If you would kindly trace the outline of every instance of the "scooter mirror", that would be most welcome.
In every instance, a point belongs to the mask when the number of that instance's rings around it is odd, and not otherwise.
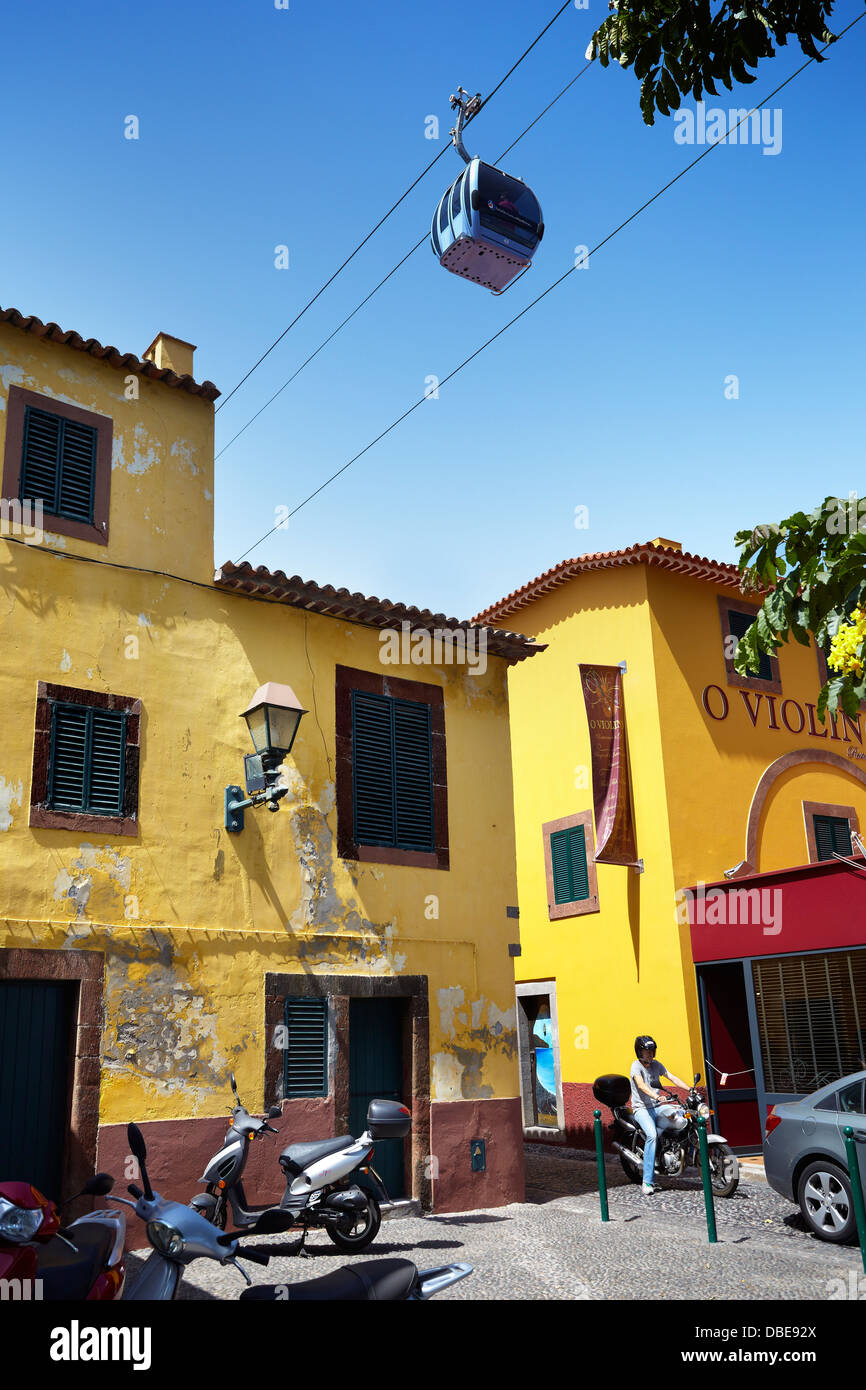
[[[138,1126],[133,1123],[129,1123],[127,1129],[128,1142],[132,1153],[139,1163],[144,1189],[144,1196],[147,1201],[153,1200],[153,1193],[145,1166],[147,1154],[144,1138]]]
[[[82,1195],[86,1195],[101,1196],[106,1195],[113,1189],[114,1183],[114,1178],[110,1175],[106,1173],[98,1173],[88,1180],[83,1189]]]
[[[276,1105],[269,1108],[268,1113],[268,1118],[280,1118],[282,1115],[281,1107]]]
[[[694,1081],[694,1085],[698,1084],[701,1078],[701,1074],[699,1072],[695,1074]]]
[[[237,1090],[235,1076],[233,1072],[230,1075],[230,1085],[235,1097],[239,1099],[238,1091]]]
[[[292,1227],[293,1219],[291,1215],[276,1208],[271,1208],[262,1213],[253,1227],[249,1228],[247,1234],[270,1235],[283,1233]]]
[[[147,1155],[146,1146],[143,1135],[137,1125],[133,1123],[129,1123],[127,1129],[128,1141],[131,1151],[140,1164],[145,1163]]]

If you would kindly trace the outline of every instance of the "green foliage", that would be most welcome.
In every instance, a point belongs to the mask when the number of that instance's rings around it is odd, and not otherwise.
[[[762,4],[744,0],[660,0],[609,0],[610,16],[595,30],[586,57],[597,58],[605,68],[613,59],[625,68],[632,67],[641,84],[640,106],[645,123],[652,125],[656,108],[665,116],[680,106],[682,97],[692,95],[698,102],[706,92],[717,96],[716,79],[730,91],[734,81],[743,85],[757,80],[753,71],[761,59],[776,55],[774,45],[785,46],[790,35],[796,38],[803,52],[818,61],[823,60],[816,45],[833,43],[835,37],[827,27],[834,0],[801,0],[797,3],[767,0]]]
[[[852,609],[866,605],[866,515],[853,493],[849,499],[828,497],[810,513],[799,511],[777,524],[763,525],[736,533],[735,542],[740,551],[739,565],[743,589],[765,593],[757,619],[738,644],[734,667],[744,677],[757,671],[760,651],[774,654],[790,637],[808,647],[812,633],[820,648],[825,648],[840,626],[849,622]],[[866,697],[866,673],[861,677],[831,673],[831,678],[821,691],[817,707],[819,719],[827,709],[833,715],[839,707],[853,717]]]

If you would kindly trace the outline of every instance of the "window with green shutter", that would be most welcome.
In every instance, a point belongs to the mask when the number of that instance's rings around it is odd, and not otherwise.
[[[328,1095],[328,1007],[325,999],[286,998],[284,1009],[286,1032],[284,1059],[283,1092],[285,1098],[300,1097],[322,1097]]]
[[[51,704],[51,731],[47,806],[50,810],[114,816],[122,814],[123,808],[127,717],[125,712],[58,702]]]
[[[813,819],[817,856],[819,860],[833,859],[834,853],[850,856],[852,852],[851,834],[849,821],[845,818],[820,815],[815,815]]]
[[[94,494],[97,448],[97,430],[78,421],[28,406],[25,410],[22,463],[20,475],[20,499],[25,500],[41,500],[46,513],[75,521],[92,523],[94,519]]]
[[[584,825],[580,824],[553,833],[550,837],[550,848],[553,876],[554,900],[557,905],[579,901],[589,897],[589,886]]]
[[[729,630],[731,635],[736,638],[738,642],[745,637],[755,620],[755,615],[731,609],[729,613]],[[773,680],[773,673],[770,655],[764,652],[759,652],[760,658],[757,671],[750,674],[756,679],[768,681]]]
[[[430,704],[354,690],[351,697],[354,801],[354,838],[356,843],[430,853],[434,848],[434,800]]]

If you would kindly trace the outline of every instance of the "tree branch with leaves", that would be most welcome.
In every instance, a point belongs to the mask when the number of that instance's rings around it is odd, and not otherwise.
[[[744,677],[757,672],[761,651],[773,655],[790,637],[808,647],[812,636],[827,656],[830,679],[822,688],[817,705],[818,718],[838,709],[855,717],[866,696],[866,504],[853,493],[847,498],[828,497],[810,513],[799,511],[782,521],[738,532],[734,540],[740,551],[741,588],[745,591],[765,594],[756,619],[738,645],[733,665]]]
[[[653,125],[656,109],[666,116],[680,107],[682,98],[690,95],[700,102],[705,92],[718,97],[716,81],[732,91],[732,83],[748,84],[757,80],[753,71],[762,59],[775,56],[775,45],[786,46],[789,38],[796,39],[807,57],[824,61],[816,45],[833,43],[836,37],[828,28],[834,0],[802,0],[798,3],[783,3],[773,0],[760,4],[745,0],[715,2],[708,0],[609,0],[610,15],[593,34],[586,56],[589,61],[597,57],[604,68],[612,61],[632,70],[641,83],[640,106],[645,124]]]

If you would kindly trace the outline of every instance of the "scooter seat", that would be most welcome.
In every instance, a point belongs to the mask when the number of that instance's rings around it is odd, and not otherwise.
[[[245,1290],[240,1296],[240,1300],[259,1301],[406,1301],[417,1277],[417,1267],[410,1261],[399,1259],[377,1259],[343,1267],[334,1273],[309,1281],[280,1285],[255,1285]]]
[[[84,1300],[107,1262],[114,1244],[115,1233],[109,1226],[95,1222],[85,1222],[69,1227],[68,1239],[77,1247],[73,1249],[57,1235],[38,1249],[37,1277],[42,1280],[42,1297],[47,1301],[75,1301]]]
[[[317,1161],[352,1145],[355,1141],[352,1136],[343,1136],[321,1141],[294,1143],[285,1148],[280,1155],[280,1163],[286,1160],[301,1170]]]

